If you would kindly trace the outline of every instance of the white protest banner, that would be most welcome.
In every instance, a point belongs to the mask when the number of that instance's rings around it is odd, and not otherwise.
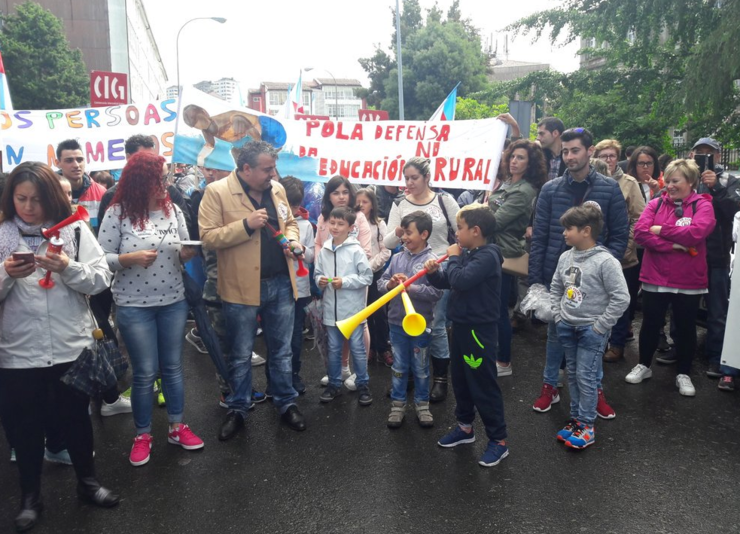
[[[721,364],[738,369],[740,369],[740,329],[737,330],[729,325],[740,325],[740,256],[736,254],[735,259],[734,267],[732,275],[729,307],[726,324],[729,326],[725,331],[721,360]]]
[[[146,104],[135,104],[96,108],[84,108],[61,110],[0,111],[0,134],[4,171],[9,172],[23,161],[39,161],[54,166],[55,150],[58,143],[67,139],[77,139],[86,155],[86,171],[121,169],[125,165],[124,142],[131,135],[142,134],[151,136],[155,141],[155,149],[169,161],[171,157],[177,113],[177,99],[170,99]]]
[[[187,87],[182,96],[173,160],[182,163],[199,164],[231,171],[235,166],[230,150],[254,139],[265,140],[280,150],[277,166],[281,175],[293,175],[304,181],[326,181],[337,173],[358,184],[403,185],[402,169],[406,161],[415,155],[431,159],[431,183],[432,187],[484,190],[491,189],[497,172],[507,130],[506,124],[496,119],[441,122],[403,121],[351,122],[325,120],[279,120],[249,109],[239,108]]]

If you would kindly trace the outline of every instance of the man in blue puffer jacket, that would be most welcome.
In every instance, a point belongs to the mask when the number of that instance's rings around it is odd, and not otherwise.
[[[533,235],[531,245],[528,280],[529,285],[542,284],[549,288],[560,256],[566,249],[560,217],[570,208],[587,202],[597,204],[603,213],[604,226],[597,243],[607,248],[618,261],[623,257],[628,243],[629,227],[626,204],[617,182],[596,172],[590,165],[590,158],[594,150],[592,134],[586,128],[572,128],[562,133],[562,156],[567,168],[564,175],[544,184],[536,205]],[[552,404],[559,402],[558,383],[558,372],[564,359],[564,354],[557,337],[554,322],[548,325],[548,335],[543,389],[533,406],[534,411],[544,412],[549,411]],[[598,415],[603,418],[613,418],[615,414],[604,398],[602,389],[599,383],[599,402],[597,408]],[[604,373],[599,369],[599,381]]]

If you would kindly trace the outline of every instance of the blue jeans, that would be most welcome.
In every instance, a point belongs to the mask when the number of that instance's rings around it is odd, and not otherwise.
[[[638,296],[640,284],[639,280],[640,272],[640,265],[639,265],[622,270],[624,275],[630,295],[630,304],[623,314],[612,329],[610,343],[611,347],[616,347],[625,348],[627,338],[635,313],[635,306]]]
[[[151,427],[153,396],[153,386],[158,370],[161,372],[163,392],[166,399],[166,406],[169,423],[179,423],[183,421],[184,401],[184,393],[182,360],[183,334],[188,312],[187,300],[183,300],[169,305],[148,307],[118,306],[117,313],[118,326],[127,349],[132,368],[133,380],[131,396],[133,416],[137,434],[151,433]]]
[[[342,349],[345,339],[340,330],[335,326],[327,326],[326,327],[328,342],[328,368],[327,372],[329,379],[329,385],[336,388],[340,388],[342,384],[341,372],[342,370]],[[351,335],[349,341],[350,352],[356,377],[355,383],[358,389],[369,384],[369,377],[367,369],[367,353],[364,341],[364,324],[354,330]]]
[[[549,322],[548,327],[546,350],[546,363],[543,375],[543,382],[553,387],[557,387],[559,369],[564,368],[565,362],[565,354],[554,322]],[[599,358],[598,365],[598,370],[597,385],[598,389],[602,389],[603,369],[603,360]]]
[[[311,301],[311,297],[301,297],[295,302],[294,309],[294,323],[291,343],[292,359],[292,372],[294,376],[299,375],[301,368],[301,355],[303,344],[303,331],[306,314],[306,307]]]
[[[434,308],[434,317],[431,331],[432,335],[432,339],[430,349],[432,357],[440,359],[450,359],[449,345],[446,326],[447,320],[447,306],[450,290],[444,290],[442,296]]]
[[[391,400],[406,402],[408,379],[409,371],[413,371],[415,389],[414,390],[414,403],[429,401],[430,382],[429,377],[430,372],[429,349],[432,338],[431,332],[428,328],[421,336],[412,337],[405,333],[401,325],[390,324],[390,336],[393,349],[394,362],[392,368],[392,385]]]
[[[512,329],[509,314],[509,297],[511,289],[516,281],[516,277],[502,272],[501,284],[500,303],[500,315],[498,323],[498,348],[497,361],[503,363],[507,363],[511,362]]]
[[[291,343],[295,309],[291,283],[288,275],[281,275],[260,281],[260,306],[255,306],[231,303],[223,301],[222,308],[226,323],[227,340],[230,344],[229,374],[234,390],[226,399],[229,410],[240,413],[245,419],[251,402],[252,386],[252,371],[251,360],[257,324],[257,314],[261,317],[263,331],[268,348],[267,363],[270,373],[268,388],[273,396],[273,403],[282,414],[293,404],[298,395],[292,385],[292,358]]]
[[[599,376],[599,363],[602,358],[610,333],[600,334],[594,330],[593,325],[573,326],[561,321],[556,326],[558,336],[565,354],[568,376],[569,389],[571,400],[570,408],[571,418],[588,425],[593,425],[596,418],[596,410],[598,398]]]

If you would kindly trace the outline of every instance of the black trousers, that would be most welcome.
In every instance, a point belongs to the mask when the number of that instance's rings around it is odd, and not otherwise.
[[[677,374],[690,374],[691,366],[697,344],[696,319],[702,295],[692,295],[643,291],[642,299],[643,322],[639,337],[640,364],[650,367],[659,342],[659,336],[664,324],[666,311],[671,304],[676,330],[673,336],[677,358]]]
[[[388,341],[389,337],[389,330],[387,318],[387,307],[383,306],[370,316],[367,321],[371,340],[370,347],[373,350],[379,355],[390,349]],[[377,300],[381,295],[377,288],[377,283],[383,273],[383,269],[374,274],[372,283],[369,288],[368,292],[367,305]]]
[[[88,412],[89,398],[61,383],[60,378],[72,364],[67,363],[45,368],[19,369],[0,369],[0,415],[6,432],[15,449],[22,493],[39,492],[44,453],[44,438],[45,416],[49,413],[50,403],[54,402],[59,425],[78,478],[95,477],[93,453],[93,435],[92,426]]]
[[[495,441],[503,440],[507,437],[502,394],[497,382],[496,356],[498,336],[497,323],[489,323],[476,325],[453,323],[450,357],[452,385],[456,400],[455,414],[458,421],[466,425],[473,424],[476,409],[484,424],[488,438]]]

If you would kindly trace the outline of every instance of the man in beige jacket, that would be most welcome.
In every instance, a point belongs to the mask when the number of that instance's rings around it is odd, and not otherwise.
[[[229,410],[218,437],[223,441],[231,438],[243,427],[251,399],[252,387],[251,357],[259,313],[268,346],[269,388],[283,421],[294,430],[306,430],[305,419],[294,402],[298,395],[292,386],[291,341],[293,328],[294,302],[297,295],[293,265],[294,250],[300,253],[304,250],[299,242],[299,231],[282,186],[275,181],[277,153],[267,142],[253,141],[243,147],[237,156],[237,169],[224,179],[210,184],[206,189],[199,210],[199,226],[201,239],[206,247],[217,252],[218,264],[218,292],[222,300],[222,310],[226,323],[227,340],[230,344],[229,380],[233,390],[226,400]],[[284,250],[268,227],[278,228],[289,242],[289,250]]]

